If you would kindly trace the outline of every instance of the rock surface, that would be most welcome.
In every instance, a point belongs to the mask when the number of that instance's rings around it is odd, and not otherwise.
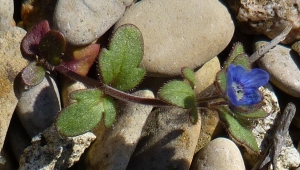
[[[195,68],[200,66],[214,57],[222,51],[227,45],[233,36],[234,28],[233,22],[229,13],[225,6],[217,0],[212,0],[208,1],[202,0],[192,0],[188,2],[180,0],[144,0],[130,6],[126,11],[123,16],[118,22],[115,27],[125,24],[134,24],[141,30],[144,40],[144,56],[141,65],[147,69],[148,75],[157,76],[168,76],[179,75],[182,67],[186,67]]]
[[[71,0],[58,0],[54,13],[53,22],[54,20],[54,27],[63,33],[67,41],[68,42],[74,45],[85,45],[90,43],[98,38],[108,30],[112,26],[116,23],[119,18],[122,17],[126,7],[130,5],[134,0],[100,0],[96,1],[90,0],[79,0],[75,1]]]
[[[89,132],[75,137],[70,137],[62,138],[57,132],[53,125],[45,130],[42,134],[34,138],[31,146],[27,147],[24,151],[24,153],[21,157],[19,164],[20,164],[19,170],[38,169],[48,170],[59,169],[66,169],[70,167],[79,160],[81,155],[96,137],[93,133]]]
[[[292,24],[292,28],[291,32],[287,35],[286,39],[282,42],[287,44],[292,43],[300,39],[300,19],[299,21],[300,14],[299,5],[300,7],[300,2],[293,0],[226,0],[229,6],[233,12],[239,23],[241,27],[241,31],[248,33],[257,34],[263,34],[267,36],[272,39],[279,35],[282,31],[289,23]]]
[[[5,138],[11,117],[14,111],[18,101],[18,97],[20,97],[20,94],[14,90],[14,86],[19,84],[21,82],[15,80],[17,74],[29,63],[22,56],[20,50],[20,42],[27,32],[22,29],[16,27],[12,27],[6,31],[0,31],[0,90],[0,107],[1,105],[0,112],[0,150],[2,149]]]
[[[218,138],[213,140],[206,146],[198,152],[194,159],[192,164],[190,170],[213,170],[211,169],[220,170],[245,170],[245,167],[242,156],[239,149],[238,148],[231,140],[224,138]]]
[[[300,68],[299,56],[289,48],[285,46],[281,45],[278,45],[272,49],[267,53],[262,58],[257,61],[259,66],[260,67],[265,70],[270,74],[270,80],[272,83],[283,91],[292,96],[296,97],[300,97],[300,77],[299,66]],[[260,46],[268,42],[265,41],[257,41],[255,44],[255,49],[253,50],[257,50]]]
[[[120,170],[125,170],[128,164],[130,158],[140,138],[142,131],[144,125],[153,107],[149,105],[142,105],[135,103],[129,103],[119,102],[117,105],[120,109],[115,123],[114,123],[112,128],[105,128],[103,124],[96,128],[95,132],[97,136],[97,138],[88,151],[86,159],[86,163],[87,169],[91,169]],[[145,97],[152,98],[154,97],[152,92],[148,90],[138,91],[132,94]]]
[[[1,3],[0,10],[0,30],[4,31],[10,28],[11,27],[12,27],[13,20],[14,8],[14,1],[8,0],[0,0],[0,5]]]
[[[56,83],[54,79],[51,76],[47,75],[46,76],[41,83],[23,92],[21,98],[20,98],[16,108],[16,112],[22,124],[26,130],[30,137],[33,137],[44,131],[47,128],[53,123],[56,116],[61,108],[60,97]]]
[[[192,161],[194,153],[199,136],[201,125],[201,119],[199,118],[198,122],[194,125],[190,122],[189,117],[186,110],[178,108],[172,107],[174,108],[164,108],[158,109],[151,113],[144,128],[144,132],[134,153],[131,158],[129,163],[127,169],[136,170],[142,169],[146,170],[161,169],[173,169],[188,170]]]

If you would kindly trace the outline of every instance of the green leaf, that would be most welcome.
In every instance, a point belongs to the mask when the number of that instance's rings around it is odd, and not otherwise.
[[[99,61],[99,65],[104,83],[105,83],[117,89],[124,91],[130,90],[140,83],[144,76],[146,72],[144,68],[138,67],[142,60],[143,54],[143,41],[142,34],[136,26],[132,25],[124,25],[119,27],[114,34],[109,46],[109,50],[103,49],[100,54]]]
[[[245,70],[249,71],[251,68],[251,66],[248,56],[244,53],[239,55],[232,61],[232,64],[236,65],[240,65],[245,68]]]
[[[268,113],[263,110],[262,108],[259,108],[253,111],[244,112],[240,111],[242,112],[237,111],[233,112],[235,113],[235,117],[238,119],[247,119],[245,120],[254,119],[264,118],[269,115],[268,114]]]
[[[218,89],[224,94],[225,94],[227,86],[227,80],[226,71],[225,73],[224,69],[223,69],[219,71],[216,76],[216,80],[215,82]]]
[[[195,102],[196,100],[194,92],[190,85],[187,84],[187,83],[180,81],[171,81],[166,84],[159,90],[158,95],[161,99],[168,103],[178,106],[182,108],[186,108],[186,109],[190,108],[195,107]]]
[[[195,75],[193,70],[189,68],[182,68],[181,72],[182,72],[183,77],[189,82],[192,88],[196,87],[195,86]]]
[[[197,123],[199,118],[198,117],[198,111],[197,107],[192,107],[189,111],[189,118],[192,124],[196,124]]]
[[[42,38],[39,44],[39,52],[42,57],[46,58],[46,59],[50,64],[55,65],[59,65],[62,61],[61,56],[62,56],[66,46],[66,42],[64,37],[63,34],[58,31],[50,30],[52,31],[47,32]]]
[[[21,75],[23,83],[28,86],[35,86],[40,83],[44,79],[45,75],[45,71],[44,67],[40,65],[36,62],[32,62],[23,70]]]
[[[255,152],[259,153],[259,149],[255,138],[249,128],[240,122],[232,116],[233,112],[232,114],[230,110],[227,106],[219,106],[214,108],[217,109],[219,113],[220,118],[225,124],[231,137],[239,144],[250,149]]]
[[[116,114],[116,110],[112,108],[114,105],[112,98],[108,97],[104,97],[102,91],[95,89],[88,89],[82,90],[75,91],[71,93],[70,98],[78,101],[72,104],[61,111],[57,118],[55,122],[56,128],[61,135],[66,136],[76,136],[84,133],[93,129],[100,121],[102,117],[102,113],[105,113],[105,125],[110,126],[113,122]]]
[[[232,50],[229,55],[229,56],[224,65],[224,66],[225,71],[228,67],[238,55],[243,54],[245,53],[243,45],[239,42],[238,42],[234,44],[233,45]]]

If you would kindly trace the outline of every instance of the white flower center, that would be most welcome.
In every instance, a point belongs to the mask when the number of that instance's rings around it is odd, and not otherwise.
[[[242,99],[244,94],[243,89],[241,85],[236,83],[237,82],[233,82],[232,85],[233,89],[235,90],[235,94],[236,94],[238,100]]]

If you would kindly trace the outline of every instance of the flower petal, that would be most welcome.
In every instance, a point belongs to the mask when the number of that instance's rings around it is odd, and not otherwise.
[[[261,95],[259,91],[257,90],[259,89],[253,88],[246,88],[248,89],[244,89],[244,93],[243,97],[239,102],[240,105],[251,105],[259,103],[261,100]]]
[[[245,76],[246,76],[247,72],[246,71],[242,66],[238,65],[236,65],[230,64],[228,68],[228,75],[229,79],[231,76],[231,80],[239,84],[240,84],[240,79]]]
[[[243,86],[245,88],[259,88],[259,87],[264,85],[268,83],[269,79],[269,74],[265,71],[261,69],[257,68],[255,68],[250,71],[244,76],[240,78],[240,82]]]
[[[227,89],[227,95],[230,101],[230,103],[231,103],[235,106],[239,106],[240,104],[239,100],[238,100],[236,92],[233,88],[232,86],[228,86]]]

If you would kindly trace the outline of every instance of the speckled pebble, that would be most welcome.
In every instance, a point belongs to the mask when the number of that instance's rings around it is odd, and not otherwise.
[[[5,31],[0,31],[0,90],[0,147],[0,151],[3,145],[11,117],[14,111],[18,101],[18,97],[21,95],[14,89],[15,79],[17,75],[29,62],[23,58],[21,54],[20,47],[20,42],[27,32],[22,29],[17,27],[13,27]],[[16,85],[21,82],[16,81],[18,82]]]
[[[259,59],[257,63],[258,63],[259,67],[267,71],[270,75],[270,80],[272,83],[283,91],[292,96],[296,97],[300,97],[300,74],[299,69],[300,65],[297,61],[299,57],[296,52],[293,52],[289,47],[281,45],[278,45],[272,49],[267,53],[260,59]],[[261,46],[266,43],[268,42],[266,41],[257,41],[255,44],[255,50],[256,50]]]
[[[54,79],[51,76],[47,75],[46,76],[41,83],[23,92],[21,97],[18,103],[16,108],[16,112],[22,124],[26,130],[30,137],[33,137],[44,131],[47,128],[53,123],[56,116],[61,108],[60,97],[56,83]]]
[[[125,8],[131,4],[134,0],[100,0],[96,1],[92,0],[58,0],[54,13],[53,22],[54,20],[54,27],[60,31],[64,34],[67,41],[68,42],[74,45],[83,45],[88,44],[100,37],[103,34],[112,26],[116,23],[119,18],[124,14]]]
[[[14,8],[14,1],[10,0],[0,0],[0,31],[4,31],[12,27],[13,20]]]
[[[227,9],[219,0],[192,0],[188,2],[180,0],[144,0],[130,6],[125,12],[123,17],[116,23],[116,27],[125,24],[134,24],[141,30],[144,40],[144,56],[141,65],[147,69],[148,75],[155,76],[166,76],[179,75],[182,67],[186,67],[195,68],[202,65],[220,53],[228,44],[233,36],[234,28],[233,22]]]
[[[243,159],[239,149],[238,148],[235,144],[235,143],[228,139],[224,138],[218,138],[213,140],[206,146],[198,152],[194,159],[192,164],[190,170],[245,170],[245,167]]]

